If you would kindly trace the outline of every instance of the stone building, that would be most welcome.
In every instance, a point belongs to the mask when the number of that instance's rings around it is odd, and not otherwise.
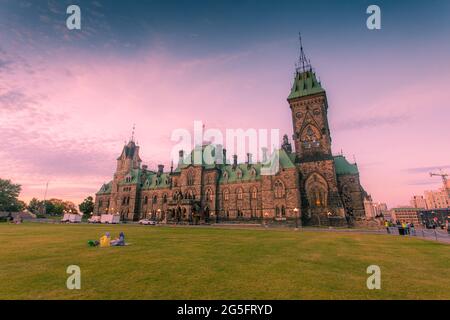
[[[230,162],[222,146],[213,146],[216,161],[212,164],[189,164],[195,152],[202,152],[207,145],[198,146],[188,154],[180,150],[180,159],[176,168],[165,171],[163,166],[159,165],[157,170],[149,170],[147,166],[141,165],[138,147],[132,138],[124,147],[117,161],[117,168],[112,181],[103,185],[96,195],[94,214],[117,213],[121,215],[122,220],[137,220],[143,218],[151,218],[166,222],[188,222],[192,223],[215,222],[227,220],[289,220],[300,216],[304,224],[339,225],[365,219],[363,200],[367,195],[361,186],[357,164],[349,163],[343,155],[332,156],[330,131],[328,121],[328,102],[326,93],[307,60],[301,47],[300,58],[291,91],[287,99],[292,115],[294,149],[285,134],[280,150],[275,152],[279,163],[279,171],[273,175],[262,174],[266,161],[254,163],[248,153],[246,163],[238,163],[236,154]]]

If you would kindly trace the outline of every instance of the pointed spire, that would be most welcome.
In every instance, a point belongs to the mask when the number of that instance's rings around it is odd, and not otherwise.
[[[305,54],[303,48],[301,33],[299,33],[300,52],[299,59],[299,60],[296,65],[296,69],[297,73],[303,73],[307,71],[311,71],[312,69],[311,65],[310,60],[307,59]]]
[[[135,128],[135,124],[133,124],[132,133],[130,141],[134,142]]]

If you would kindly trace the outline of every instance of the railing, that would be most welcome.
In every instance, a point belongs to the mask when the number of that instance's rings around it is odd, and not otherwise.
[[[392,227],[388,227],[387,229],[387,233],[390,234],[394,235],[413,236],[427,238],[432,238],[436,240],[444,239],[450,241],[450,233],[447,231],[441,231],[437,229],[425,229],[419,228],[421,229],[411,228],[406,228],[394,226]]]

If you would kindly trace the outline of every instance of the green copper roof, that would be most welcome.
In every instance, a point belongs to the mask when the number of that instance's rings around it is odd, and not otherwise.
[[[288,99],[292,99],[324,92],[324,90],[321,85],[321,84],[317,79],[315,73],[311,70],[303,72],[297,72],[294,81],[292,89]]]
[[[170,186],[170,174],[168,173],[163,173],[159,175],[157,173],[153,172],[148,172],[143,187],[145,189],[154,189],[169,188]]]
[[[353,164],[349,163],[343,155],[337,155],[339,156],[334,156],[334,160],[336,172],[337,175],[355,174],[359,174],[358,168],[356,164]]]
[[[287,153],[285,150],[281,149],[279,151],[279,157],[280,167],[283,168],[287,169],[288,168],[295,168],[294,161],[295,163],[295,154],[293,153]],[[294,158],[294,160],[291,159]]]
[[[107,183],[102,185],[102,186],[98,192],[96,194],[98,195],[103,194],[107,194],[111,193],[112,183],[112,181],[111,181]]]

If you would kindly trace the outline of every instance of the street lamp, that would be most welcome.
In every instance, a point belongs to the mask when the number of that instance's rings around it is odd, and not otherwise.
[[[161,209],[157,209],[158,219],[159,221],[161,214]]]
[[[267,219],[269,215],[269,213],[265,212],[264,215],[264,225],[267,229]]]
[[[295,214],[295,230],[298,230],[298,214],[299,210],[298,208],[294,208],[293,210]]]

